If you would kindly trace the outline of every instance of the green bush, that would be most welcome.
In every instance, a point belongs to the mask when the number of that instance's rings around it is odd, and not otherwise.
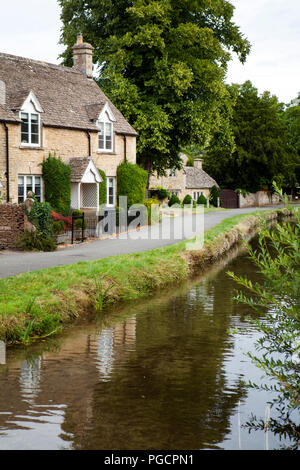
[[[83,214],[83,212],[81,210],[75,209],[77,210],[73,210],[72,213],[72,215],[75,217],[84,215]]]
[[[71,202],[71,167],[62,162],[62,160],[54,155],[49,154],[48,158],[43,161],[42,165],[44,186],[45,188],[45,199],[51,206],[54,211],[65,216],[69,215]]]
[[[205,205],[207,204],[207,200],[203,194],[201,194],[198,199],[197,202],[198,205]]]
[[[64,222],[60,220],[61,221],[57,221],[53,222],[52,231],[54,235],[58,235],[63,232],[64,232],[65,228]]]
[[[178,196],[174,195],[172,195],[170,199],[168,204],[169,206],[170,207],[174,205],[175,204],[180,204],[180,200],[179,200]]]
[[[74,229],[77,230],[82,230],[82,226],[85,230],[87,227],[87,222],[82,220],[83,219],[78,219],[74,221]]]
[[[118,201],[121,196],[127,196],[127,202],[128,208],[135,204],[143,204],[144,200],[148,177],[148,173],[137,165],[126,162],[124,162],[117,168],[117,197]]]
[[[47,252],[56,251],[57,247],[51,236],[46,238],[38,231],[34,232],[25,231],[25,232],[18,242],[15,245],[16,248],[23,251],[42,251]]]
[[[210,195],[210,200],[213,205],[213,206],[217,207],[218,205],[218,199],[220,199],[220,189],[215,185],[211,188]]]
[[[148,225],[152,225],[152,223],[156,223],[159,222],[159,217],[160,219],[159,212],[159,205],[160,207],[158,200],[154,199],[148,199],[144,201],[144,205],[147,207],[148,215]],[[152,207],[153,205],[153,209]]]
[[[154,190],[157,195],[158,199],[162,201],[168,198],[170,198],[170,194],[171,195],[169,191],[161,187],[156,187],[158,188],[154,188]]]
[[[87,227],[87,223],[85,220],[83,224],[83,219],[75,219],[74,222],[74,229],[77,230],[82,230],[82,226],[85,230]],[[83,214],[84,213],[80,210],[74,210],[72,213],[73,216],[76,217],[81,217]]]
[[[99,186],[99,201],[100,205],[106,205],[107,203],[107,184],[106,173],[102,170],[98,168],[98,171],[103,180],[103,181]]]
[[[26,212],[28,219],[36,228],[39,234],[46,239],[52,236],[53,224],[53,220],[51,214],[51,208],[49,203],[39,202],[35,200],[33,204],[30,212]]]
[[[192,197],[190,195],[186,195],[183,201],[183,205],[191,205],[192,201]]]

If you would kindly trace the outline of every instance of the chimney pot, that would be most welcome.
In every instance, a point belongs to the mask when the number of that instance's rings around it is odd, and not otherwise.
[[[77,44],[83,44],[83,38],[82,33],[79,33],[77,36]]]
[[[194,167],[201,169],[202,169],[203,164],[203,160],[199,158],[195,158],[197,159],[194,159]]]

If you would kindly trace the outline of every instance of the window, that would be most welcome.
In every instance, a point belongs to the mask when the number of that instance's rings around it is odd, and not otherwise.
[[[21,118],[22,122],[21,127],[21,141],[22,145],[27,145],[40,146],[40,118],[39,114],[33,113],[29,113],[21,112]]]
[[[107,180],[107,206],[112,207],[114,207],[116,204],[116,178],[112,177],[108,177]]]
[[[28,192],[31,191],[35,194],[36,199],[40,202],[42,201],[42,180],[41,176],[25,175],[19,175],[18,178],[18,201],[19,203],[23,203],[26,199]]]
[[[176,169],[173,169],[169,170],[169,177],[176,177],[177,174]]]
[[[113,150],[113,124],[109,122],[98,122],[98,125],[100,129],[100,131],[98,135],[98,150],[111,151]]]

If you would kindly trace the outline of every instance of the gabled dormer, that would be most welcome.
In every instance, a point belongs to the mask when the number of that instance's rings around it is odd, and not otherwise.
[[[20,109],[21,129],[21,146],[28,147],[41,147],[41,115],[44,111],[38,100],[31,90]]]

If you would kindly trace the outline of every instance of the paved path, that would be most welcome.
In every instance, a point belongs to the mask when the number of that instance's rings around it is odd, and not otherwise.
[[[177,234],[182,225],[182,217],[171,218],[166,220],[163,225],[158,224],[148,228],[144,228],[138,232],[130,233],[128,239],[113,238],[98,240],[92,242],[59,249],[55,252],[47,253],[24,253],[9,251],[0,252],[0,278],[6,278],[21,273],[38,270],[49,267],[73,264],[83,261],[88,261],[112,256],[137,252],[142,252],[168,245],[194,237],[191,215],[186,218],[185,233],[178,236],[170,236],[170,233]],[[216,225],[223,220],[238,214],[249,213],[259,210],[271,209],[269,207],[234,209],[225,211],[207,212],[204,217],[204,228],[206,230]]]

